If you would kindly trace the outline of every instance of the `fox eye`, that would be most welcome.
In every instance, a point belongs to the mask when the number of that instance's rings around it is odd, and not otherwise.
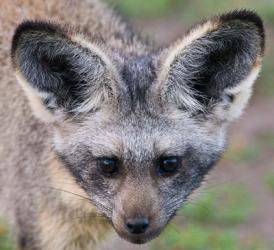
[[[100,170],[104,176],[109,177],[113,177],[118,174],[119,171],[118,167],[118,163],[117,159],[113,158],[109,158],[105,157],[104,158],[100,158],[96,161],[98,161],[98,165],[100,169]]]
[[[158,161],[158,165],[157,167],[158,173],[160,176],[167,177],[176,173],[179,168],[180,168],[181,164],[181,160],[179,157],[175,156],[170,156],[168,157],[161,157]]]

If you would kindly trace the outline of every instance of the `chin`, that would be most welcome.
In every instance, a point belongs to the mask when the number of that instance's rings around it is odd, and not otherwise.
[[[162,230],[158,229],[160,230],[153,231],[146,233],[138,235],[131,235],[127,233],[121,232],[120,232],[115,229],[115,230],[118,234],[120,237],[129,242],[135,244],[143,244],[147,243],[152,240],[159,236]]]

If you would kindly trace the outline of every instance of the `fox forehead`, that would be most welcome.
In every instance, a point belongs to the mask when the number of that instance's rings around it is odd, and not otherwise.
[[[95,157],[106,156],[115,156],[127,160],[133,160],[138,161],[149,160],[162,155],[183,155],[189,146],[190,147],[203,150],[214,151],[213,147],[219,148],[223,147],[223,141],[224,137],[221,129],[213,131],[214,133],[201,124],[199,124],[185,114],[175,118],[174,115],[166,114],[151,117],[145,112],[141,115],[140,113],[136,114],[132,113],[127,116],[113,112],[98,111],[98,112],[87,117],[82,123],[70,124],[66,128],[64,133],[61,132],[55,133],[55,146],[57,151],[69,154],[91,154]],[[205,143],[208,147],[204,147]]]
[[[143,55],[119,55],[120,60],[115,60],[118,74],[119,74],[120,94],[118,97],[118,101],[120,106],[120,111],[126,114],[133,112],[139,109],[147,111],[153,109],[150,107],[151,101],[151,88],[157,77],[157,61],[152,53],[150,54],[148,53]]]

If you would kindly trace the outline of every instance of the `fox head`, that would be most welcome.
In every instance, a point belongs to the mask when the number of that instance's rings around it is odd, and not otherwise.
[[[261,19],[254,12],[244,11],[235,11],[211,19],[195,26],[187,34],[169,47],[155,50],[148,48],[146,53],[127,53],[111,47],[104,41],[88,41],[80,34],[60,25],[44,22],[26,21],[18,27],[13,38],[12,47],[12,62],[19,82],[25,91],[35,115],[52,128],[54,149],[64,166],[75,179],[80,188],[87,194],[99,213],[108,219],[120,236],[134,243],[143,243],[157,236],[185,202],[192,191],[199,186],[204,177],[219,159],[225,147],[226,130],[229,124],[241,114],[247,103],[252,91],[252,86],[259,73],[264,49],[264,32]]]

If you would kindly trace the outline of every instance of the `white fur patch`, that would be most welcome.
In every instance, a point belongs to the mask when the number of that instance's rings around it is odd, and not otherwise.
[[[49,112],[45,106],[42,100],[47,98],[48,94],[44,92],[44,93],[33,88],[31,86],[24,77],[19,71],[16,71],[15,74],[17,80],[25,92],[28,98],[31,107],[35,115],[44,122],[49,123],[56,121],[54,115]]]
[[[252,93],[252,87],[259,74],[261,67],[262,66],[256,66],[250,73],[247,78],[240,83],[240,84],[233,88],[227,90],[227,93],[235,95],[235,99],[229,111],[228,115],[230,120],[237,118],[241,115],[244,108],[245,108]]]
[[[252,87],[259,74],[261,67],[261,65],[257,65],[257,66],[253,68],[249,74],[246,79],[239,83],[236,87],[228,89],[225,90],[225,93],[234,96],[234,99],[228,110],[224,110],[224,108],[221,102],[221,105],[217,106],[215,110],[215,115],[222,120],[232,121],[240,116],[245,108],[252,93]]]

